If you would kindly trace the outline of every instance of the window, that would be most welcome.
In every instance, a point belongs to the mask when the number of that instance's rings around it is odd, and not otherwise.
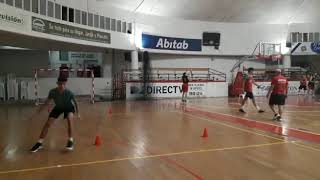
[[[59,53],[59,57],[60,61],[68,61],[69,60],[69,56],[68,51],[60,51]]]
[[[94,15],[94,27],[99,28],[99,15]]]
[[[61,5],[57,4],[55,4],[55,18],[57,19],[61,19]]]
[[[73,8],[69,8],[69,22],[74,22],[74,9]]]
[[[13,6],[13,0],[6,0],[6,4],[11,5],[9,6]]]
[[[81,11],[79,10],[75,10],[75,22],[79,24],[81,24]]]
[[[291,32],[291,42],[294,42],[292,43],[297,42],[297,35],[298,33],[297,32],[293,32],[292,34]]]
[[[126,27],[127,23],[126,22],[122,22],[122,32],[125,33],[126,33]]]
[[[105,29],[105,17],[104,16],[100,16],[100,27],[101,29]]]
[[[37,13],[39,13],[39,7],[38,0],[32,0],[32,12]]]
[[[67,21],[68,21],[68,7],[62,6],[62,20]]]
[[[46,15],[46,10],[47,12],[46,7],[46,2],[47,4],[46,0],[40,0],[40,14],[42,15]]]
[[[319,32],[315,32],[314,35],[314,42],[319,42],[320,40],[319,36]]]
[[[132,23],[128,23],[127,32],[128,34],[132,34]]]
[[[118,20],[117,23],[116,27],[117,25],[116,29],[117,27],[117,32],[121,32],[121,22],[122,21]]]
[[[22,0],[15,0],[15,7],[22,9]]]
[[[106,18],[106,27],[105,25],[106,29],[105,27],[106,30],[110,30],[110,21],[111,23],[110,18]]]
[[[92,13],[88,13],[88,26],[93,26],[93,14]]]
[[[54,3],[50,1],[48,1],[48,16],[50,17],[54,17]]]
[[[82,18],[82,23],[83,25],[87,25],[87,13],[82,11],[82,16],[81,20]]]
[[[314,35],[313,37],[314,34],[313,33],[309,33],[309,42],[313,42],[314,40]]]
[[[24,10],[29,11],[30,11],[30,5],[31,3],[30,2],[32,1],[28,0],[24,0]]]
[[[116,30],[116,20],[115,19],[111,19],[111,30],[114,31]]]
[[[308,42],[308,33],[303,33],[303,42]]]
[[[298,42],[302,42],[302,33],[298,33]]]

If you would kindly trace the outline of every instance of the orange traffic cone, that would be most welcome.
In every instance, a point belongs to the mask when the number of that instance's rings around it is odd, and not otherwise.
[[[200,137],[207,138],[208,136],[207,128],[205,128],[203,132],[203,135]]]
[[[99,146],[103,143],[102,142],[101,138],[98,134],[95,139],[95,141],[94,145],[97,146]]]

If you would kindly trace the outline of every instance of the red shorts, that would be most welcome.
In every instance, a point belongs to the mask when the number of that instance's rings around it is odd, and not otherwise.
[[[188,84],[183,84],[182,87],[182,91],[184,92],[188,92]]]

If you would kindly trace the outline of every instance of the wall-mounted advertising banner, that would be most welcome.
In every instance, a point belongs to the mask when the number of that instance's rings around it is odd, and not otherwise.
[[[201,51],[202,49],[202,40],[200,39],[192,39],[180,38],[170,37],[158,36],[146,34],[142,33],[142,46],[143,48],[156,49],[168,50],[183,51]]]
[[[253,92],[255,96],[266,96],[266,95],[268,91],[271,86],[271,82],[258,82],[256,83],[260,86],[259,90],[255,85],[253,88]],[[289,81],[288,84],[288,95],[297,95],[299,91],[300,82],[298,81]]]
[[[32,17],[32,30],[35,31],[48,34],[60,36],[64,37],[77,39],[95,42],[110,44],[111,40],[111,36],[110,33],[102,32],[91,30],[86,29],[68,25],[54,22],[39,18],[35,17]]]
[[[9,27],[20,29],[23,28],[23,29],[27,29],[27,24],[29,24],[30,23],[26,23],[26,16],[24,15],[19,14],[14,11],[12,11],[2,8],[0,8],[0,26],[3,26],[4,28]]]
[[[320,42],[302,42],[294,45],[291,50],[291,54],[294,55],[320,55]]]
[[[168,98],[173,97],[177,98],[182,96],[182,83],[169,82],[167,83],[152,83],[148,84],[144,87],[143,83],[126,83],[126,95],[128,99],[135,98],[140,98],[144,96],[146,93],[148,97],[153,98]],[[207,89],[207,83],[189,83],[189,88],[188,97],[206,97]]]

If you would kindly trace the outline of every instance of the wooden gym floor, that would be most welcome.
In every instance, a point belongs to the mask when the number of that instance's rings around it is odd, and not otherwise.
[[[311,98],[294,96],[289,98],[285,111],[284,121],[280,123],[271,120],[273,115],[268,108],[264,97],[258,98],[259,105],[268,111],[259,115],[250,103],[246,109],[249,113],[243,114],[238,112],[238,99],[227,98],[195,99],[190,100],[186,106],[181,106],[179,100],[137,101],[88,104],[80,103],[81,119],[75,121],[75,149],[72,153],[63,150],[67,140],[67,133],[66,122],[60,119],[53,125],[45,142],[43,149],[36,153],[29,153],[29,149],[36,141],[42,126],[47,118],[48,112],[44,111],[39,114],[34,114],[36,107],[29,105],[0,105],[0,179],[25,180],[53,179],[98,180],[102,179],[129,180],[161,180],[165,179],[182,180],[194,179],[199,180],[250,180],[279,180],[312,180],[320,179],[320,172],[317,167],[320,160],[320,142],[319,138],[320,130],[320,104],[313,102]],[[100,136],[102,140],[102,146],[93,145],[96,135]],[[201,138],[204,127],[208,130],[208,138]]]

